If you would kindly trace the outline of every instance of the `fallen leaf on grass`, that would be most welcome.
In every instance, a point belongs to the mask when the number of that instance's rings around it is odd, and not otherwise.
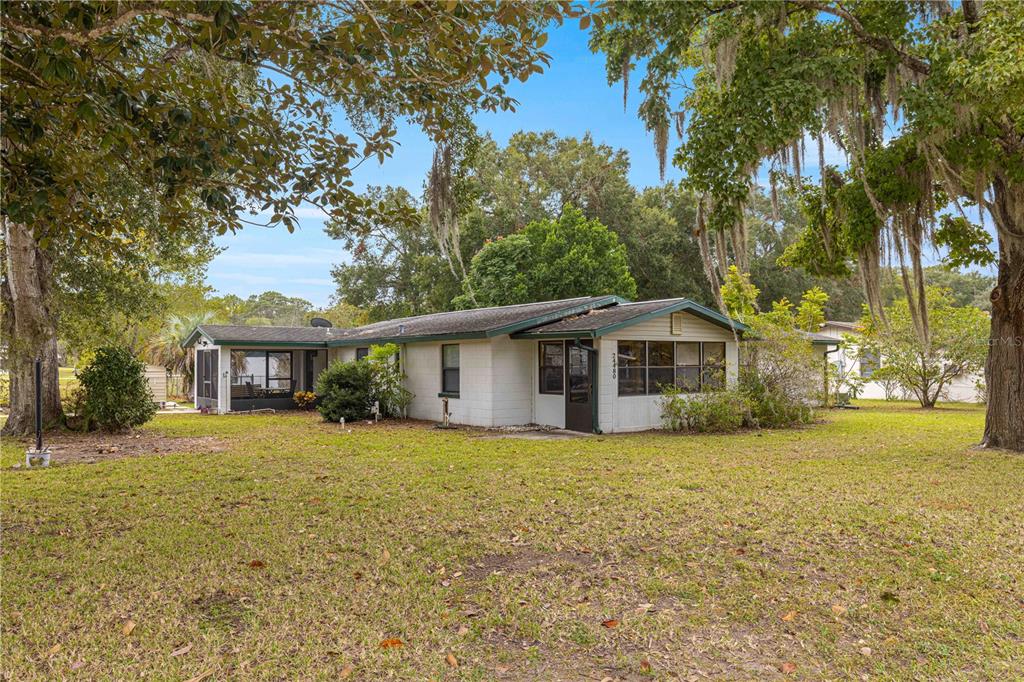
[[[62,647],[61,643],[55,643],[47,652],[47,657],[52,656],[59,652]]]
[[[171,652],[170,657],[178,657],[186,654],[193,648],[193,644],[190,643],[185,645],[178,648]]]
[[[445,660],[448,665],[453,668],[458,668],[459,664],[456,658],[452,653],[448,653]]]
[[[255,559],[249,562],[249,567],[255,569],[262,568],[266,565],[264,561],[257,559]]]
[[[789,662],[785,662],[779,667],[780,671],[784,674],[791,674],[796,671],[797,667],[795,663]]]
[[[187,682],[201,682],[207,678],[213,675],[214,671],[211,669],[209,669],[189,679]]]
[[[341,679],[345,679],[349,677],[354,672],[354,668],[351,664],[347,665],[340,671],[339,676]]]
[[[647,659],[643,659],[640,664],[640,668],[641,672],[647,673],[651,672],[652,668],[650,663]]]
[[[835,615],[840,616],[847,612],[847,608],[840,604],[834,604],[830,607]]]
[[[795,610],[790,610],[780,618],[784,621],[789,622],[793,621],[796,617],[797,613]]]
[[[457,633],[459,636],[463,636],[469,633],[469,629],[466,625],[461,625],[458,630]]]
[[[602,622],[602,626],[608,629],[616,628],[619,624],[619,621],[615,619],[609,619]]]
[[[391,554],[388,549],[384,549],[379,563],[382,566],[390,561],[391,557]]]
[[[136,623],[132,620],[128,619],[124,624],[122,630],[123,636],[129,636],[136,627]]]
[[[80,669],[86,665],[84,660],[77,660],[71,664],[70,668],[73,672]]]
[[[403,647],[403,642],[398,638],[387,638],[389,639],[382,640],[379,645],[381,649],[398,648]]]

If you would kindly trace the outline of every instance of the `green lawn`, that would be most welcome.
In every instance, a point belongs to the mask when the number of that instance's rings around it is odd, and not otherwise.
[[[1024,658],[1024,456],[972,450],[983,424],[981,409],[961,406],[929,411],[874,402],[859,411],[828,412],[826,422],[803,430],[700,437],[655,434],[542,441],[482,438],[481,432],[444,432],[410,426],[355,427],[351,432],[308,416],[159,416],[147,429],[174,436],[224,435],[230,452],[171,454],[27,471],[9,468],[21,457],[17,444],[5,443],[2,463],[2,668],[9,679],[211,679],[705,679],[1020,679]]]

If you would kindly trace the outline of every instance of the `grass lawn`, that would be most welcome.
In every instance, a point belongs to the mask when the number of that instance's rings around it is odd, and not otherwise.
[[[1024,456],[970,449],[980,436],[984,412],[964,405],[925,412],[905,404],[864,403],[865,410],[828,412],[825,423],[803,430],[700,437],[653,434],[534,441],[403,425],[339,427],[303,413],[268,416],[159,416],[146,430],[177,437],[223,436],[228,451],[142,456],[34,471],[10,469],[22,457],[17,443],[4,443],[2,463],[2,668],[9,679],[352,679],[936,679],[1020,679],[1024,654]]]

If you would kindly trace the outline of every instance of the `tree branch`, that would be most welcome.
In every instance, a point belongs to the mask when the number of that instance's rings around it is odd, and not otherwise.
[[[881,52],[886,52],[898,57],[903,65],[920,74],[929,75],[931,70],[930,65],[925,61],[901,49],[889,37],[870,34],[855,16],[838,3],[834,6],[828,3],[811,0],[790,0],[799,6],[816,10],[843,19],[858,38],[865,44]]]

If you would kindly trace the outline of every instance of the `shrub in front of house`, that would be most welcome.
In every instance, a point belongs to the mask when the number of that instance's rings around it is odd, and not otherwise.
[[[662,400],[662,416],[664,425],[668,430],[701,433],[723,433],[737,430],[748,423],[749,411],[745,396],[739,391],[734,389],[709,390],[698,393],[686,393],[675,387],[665,387]]]
[[[813,405],[804,394],[794,395],[785,391],[782,387],[765,380],[765,376],[751,370],[741,371],[738,391],[743,397],[749,411],[749,425],[764,428],[786,428],[809,423],[814,419]]]
[[[378,401],[383,415],[393,417],[405,417],[408,406],[411,404],[414,394],[404,387],[403,383],[406,378],[399,361],[399,345],[392,343],[371,346],[369,354],[363,361],[371,366],[372,380],[371,400]]]
[[[337,361],[330,364],[319,376],[316,382],[316,394],[319,399],[317,409],[326,421],[338,422],[342,419],[351,421],[369,417],[373,399],[372,394],[373,373],[372,368],[368,363],[360,361],[343,362]]]
[[[307,410],[312,408],[317,399],[316,393],[309,391],[296,391],[293,395],[293,401],[298,409]]]
[[[81,400],[82,426],[87,430],[94,427],[109,431],[116,431],[143,425],[156,414],[156,407],[145,374],[145,365],[127,349],[120,347],[105,347],[97,350],[90,363],[79,372],[78,378],[81,389]]]

